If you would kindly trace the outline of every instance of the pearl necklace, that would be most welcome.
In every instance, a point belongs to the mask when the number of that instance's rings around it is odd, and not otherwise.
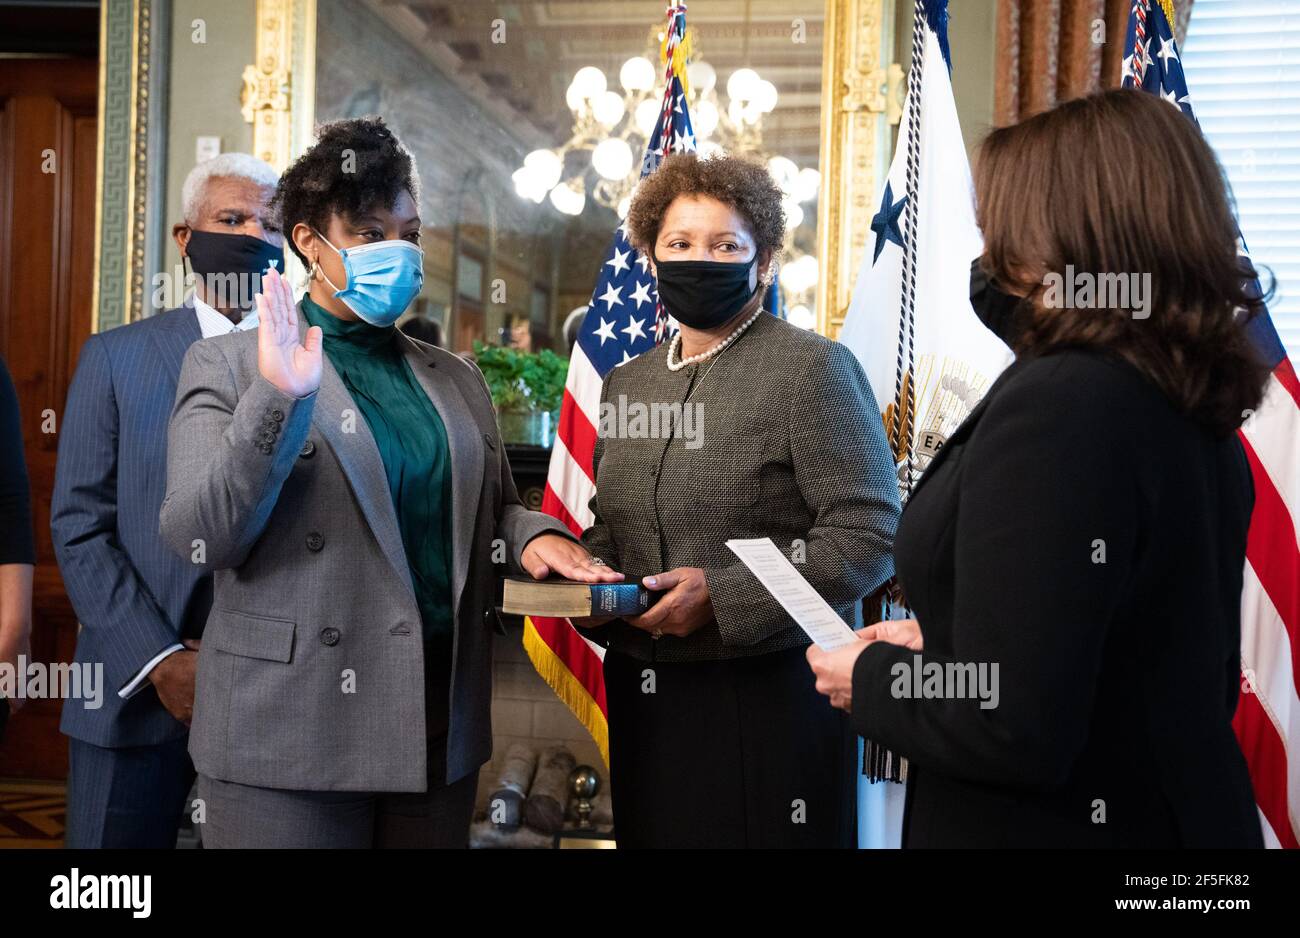
[[[677,372],[689,365],[701,362],[716,356],[736,341],[757,319],[764,311],[763,304],[759,304],[754,313],[723,340],[702,353],[674,362],[674,355],[680,356],[680,349],[682,338],[680,331],[671,339],[666,359],[667,368],[672,372]]]

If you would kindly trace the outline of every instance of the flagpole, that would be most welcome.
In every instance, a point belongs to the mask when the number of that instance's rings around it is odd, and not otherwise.
[[[911,495],[913,480],[913,440],[915,303],[917,241],[916,236],[919,187],[920,133],[919,110],[925,51],[924,17],[921,0],[914,0],[913,48],[908,80],[911,99],[907,125],[906,199],[903,209],[903,283],[899,328],[894,410],[891,435],[896,442],[895,458],[906,466],[900,494],[904,501]]]

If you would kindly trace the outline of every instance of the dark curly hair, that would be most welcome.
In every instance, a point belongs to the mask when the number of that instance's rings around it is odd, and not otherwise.
[[[281,177],[270,205],[291,248],[305,265],[309,263],[294,244],[292,230],[296,224],[303,223],[323,234],[333,213],[353,219],[371,208],[392,206],[404,190],[419,203],[419,185],[413,157],[379,116],[333,121],[318,126],[316,142],[286,170]]]
[[[780,256],[784,240],[786,220],[782,204],[783,193],[764,165],[744,157],[731,155],[700,158],[690,153],[669,155],[654,173],[641,180],[632,199],[626,221],[632,244],[648,254],[656,241],[666,211],[675,199],[684,195],[709,196],[729,206],[743,218],[755,240],[758,251],[770,250],[774,259]]]
[[[977,217],[985,239],[981,267],[1008,292],[1028,299],[1021,307],[1025,328],[1016,341],[1018,355],[1029,358],[1067,347],[1091,348],[1119,356],[1137,368],[1183,412],[1219,434],[1231,433],[1260,402],[1268,372],[1253,350],[1246,327],[1264,308],[1237,253],[1237,228],[1224,175],[1212,150],[1192,120],[1157,96],[1132,90],[1112,90],[1072,101],[989,135],[979,149],[975,169]],[[1052,280],[1074,270],[1097,277],[1148,278],[1151,288],[1143,317],[1112,298],[1092,308],[1063,308],[1050,291]]]

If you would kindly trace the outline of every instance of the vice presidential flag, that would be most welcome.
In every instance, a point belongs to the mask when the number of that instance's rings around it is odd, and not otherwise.
[[[603,377],[612,369],[655,346],[669,335],[668,316],[660,304],[648,263],[629,243],[625,227],[618,228],[602,266],[571,357],[556,442],[553,449],[542,510],[563,521],[576,536],[594,521],[588,505],[595,492],[593,457]],[[525,621],[524,646],[535,668],[590,732],[608,765],[607,707],[603,682],[603,649],[581,636],[567,619],[531,617]],[[685,3],[675,2],[669,5],[663,48],[666,87],[659,115],[643,158],[642,177],[654,171],[667,153],[696,150],[686,99],[685,73],[688,50],[685,44]]]
[[[969,302],[969,265],[982,251],[982,239],[975,221],[972,177],[958,121],[950,77],[946,0],[918,1],[912,69],[897,149],[879,198],[851,302],[839,340],[856,353],[876,393],[899,466],[899,482],[903,498],[943,441],[976,405],[988,385],[1012,359],[1008,348],[979,322]],[[911,451],[911,479],[906,462]],[[904,433],[910,415],[911,433]]]
[[[1252,470],[1256,499],[1249,529],[1241,611],[1241,651],[1242,683],[1234,726],[1249,768],[1267,846],[1300,848],[1300,604],[1300,559],[1296,521],[1300,498],[1300,382],[1268,314],[1256,318],[1249,328],[1255,349],[1272,371],[1259,412],[1248,416],[1239,433]],[[1174,6],[1172,0],[1133,0],[1126,37],[1123,85],[1158,95],[1195,121],[1179,49],[1173,36]],[[1247,257],[1244,240],[1240,242],[1240,252]]]
[[[979,322],[969,302],[969,265],[982,251],[982,239],[975,221],[972,178],[952,93],[946,0],[918,0],[915,7],[912,67],[897,150],[879,198],[852,299],[839,340],[857,354],[877,396],[898,465],[900,493],[905,501],[912,485],[951,432],[966,418],[998,373],[1012,360],[1011,351]],[[871,784],[875,778],[903,779],[906,770],[896,757],[867,741],[860,785],[859,844],[865,847],[898,847],[901,839],[902,785]]]

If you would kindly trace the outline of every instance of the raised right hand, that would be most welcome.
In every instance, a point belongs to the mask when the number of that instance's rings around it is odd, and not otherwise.
[[[299,340],[297,312],[289,284],[277,270],[270,270],[262,277],[263,292],[255,296],[259,318],[258,366],[262,376],[280,391],[295,398],[306,397],[318,389],[321,381],[323,340],[321,328],[313,326],[306,331],[305,342]]]

